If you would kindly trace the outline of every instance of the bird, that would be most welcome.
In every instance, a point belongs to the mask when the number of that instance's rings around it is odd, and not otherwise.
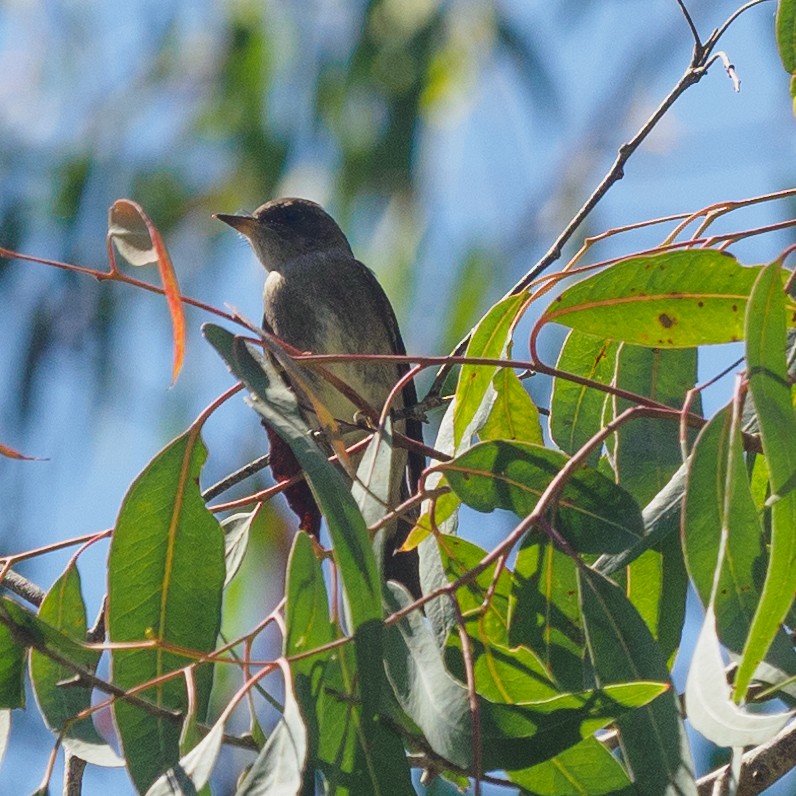
[[[263,295],[263,329],[299,351],[317,354],[406,354],[405,348],[393,307],[373,272],[355,257],[346,236],[336,222],[319,204],[304,198],[289,197],[270,200],[251,213],[235,214],[216,213],[215,217],[242,234],[267,272]],[[352,389],[378,416],[395,384],[409,369],[408,363],[382,363],[362,361],[347,361],[323,365],[331,374]],[[403,519],[394,524],[385,543],[383,566],[385,579],[400,581],[416,599],[421,594],[417,551],[398,552],[412,525]],[[313,393],[345,431],[343,438],[348,446],[366,437],[369,432],[356,422],[361,408],[327,379],[316,373],[307,377]],[[389,510],[415,492],[426,461],[421,452],[395,446],[393,454]],[[285,490],[289,506],[300,518],[300,527],[319,538],[320,513],[307,484],[303,480]],[[301,470],[288,445],[264,422],[270,443],[270,467],[277,482],[289,479]],[[395,421],[395,430],[422,444],[422,423],[413,415]],[[392,409],[400,410],[417,405],[415,381],[408,380]],[[318,420],[311,408],[299,402],[307,425],[318,428]],[[299,394],[299,390],[282,371],[287,383]]]

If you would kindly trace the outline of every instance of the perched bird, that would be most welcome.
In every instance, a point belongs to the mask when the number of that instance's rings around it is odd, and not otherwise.
[[[317,203],[301,198],[281,198],[265,203],[251,214],[215,216],[244,235],[268,274],[265,282],[263,328],[300,351],[321,354],[406,354],[393,308],[373,273],[355,258],[348,241],[337,223]],[[392,388],[409,367],[406,363],[349,362],[324,364],[325,368],[348,386],[379,414]],[[359,408],[335,386],[318,374],[308,376],[312,392],[346,431],[342,439],[351,445],[368,434],[354,422]],[[384,576],[401,582],[417,597],[420,593],[417,552],[397,553],[409,530],[409,524],[401,520],[386,543],[384,554]],[[415,491],[425,461],[421,454],[398,447],[394,448],[390,509]],[[303,481],[285,491],[289,504],[300,519],[302,528],[318,536],[321,515],[307,486]],[[278,482],[291,477],[300,469],[288,446],[266,425],[271,445],[271,469]],[[422,441],[421,423],[413,417],[396,421],[394,429],[415,440]],[[417,404],[415,384],[409,381],[393,408],[399,409]],[[317,427],[318,421],[310,407],[301,407],[309,426]]]

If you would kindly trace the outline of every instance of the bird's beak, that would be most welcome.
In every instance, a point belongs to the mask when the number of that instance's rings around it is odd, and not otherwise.
[[[256,224],[256,220],[251,215],[240,215],[217,213],[213,217],[227,224],[245,236],[249,238]]]

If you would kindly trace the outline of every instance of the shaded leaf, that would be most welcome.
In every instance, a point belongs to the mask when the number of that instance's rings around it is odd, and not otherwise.
[[[467,768],[472,758],[472,719],[468,702],[467,688],[447,671],[439,648],[430,630],[419,611],[413,611],[388,628],[385,637],[385,665],[390,683],[401,707],[418,726],[435,752],[461,768]],[[408,598],[400,588],[390,584],[390,609],[395,612],[409,603]]]
[[[652,679],[669,682],[667,665],[651,633],[637,612],[617,586],[593,570],[582,568],[578,570],[580,602],[590,652],[598,684]],[[618,719],[622,750],[636,788],[647,796],[658,794],[679,794],[695,796],[694,767],[676,696],[671,688],[649,704]]]
[[[653,499],[664,488],[683,461],[677,418],[660,418],[638,417],[621,426],[616,433],[613,451],[614,466],[618,482],[635,497],[642,506]],[[645,396],[677,409],[682,407],[687,391],[693,388],[697,377],[697,350],[662,350],[622,345],[618,354],[615,383],[617,387]],[[618,398],[614,415],[618,415],[633,404]],[[690,411],[698,413],[701,407],[696,401]]]
[[[3,623],[0,626],[0,710],[19,708],[25,707],[24,679],[26,648],[15,640],[14,634],[7,624]]]
[[[222,533],[219,524],[205,506],[197,481],[207,453],[196,429],[191,429],[164,448],[135,480],[124,499],[111,542],[108,569],[108,633],[112,642],[155,642],[155,646],[145,649],[115,649],[110,656],[114,682],[122,688],[135,687],[190,664],[195,659],[161,648],[158,643],[195,651],[197,657],[214,649],[220,625],[221,597],[225,574]],[[119,699],[114,704],[114,713],[131,776],[140,790],[148,788],[161,773],[179,761],[179,723],[152,715]],[[139,693],[161,708],[183,711],[187,708],[187,695],[183,678],[177,675]],[[212,666],[204,665],[194,671],[197,696],[197,715],[205,716],[213,677]]]
[[[470,506],[482,512],[487,512],[500,508],[512,511],[520,517],[525,517],[533,511],[540,496],[567,461],[567,457],[559,452],[529,443],[490,441],[476,445],[452,461],[438,466],[457,495]],[[576,471],[567,482],[556,504],[555,525],[578,552],[618,552],[636,543],[643,535],[642,517],[638,506],[629,494],[595,469],[582,468]]]
[[[579,602],[575,562],[545,537],[539,540],[530,536],[523,541],[518,554],[514,572],[516,587],[512,596],[510,619],[510,641],[512,645],[523,644],[533,650],[561,685],[571,690],[584,688],[584,673],[585,639]]]
[[[64,744],[72,751],[88,762],[103,766],[121,766],[125,763],[97,732],[90,717],[74,722],[74,716],[91,707],[91,688],[75,684],[64,688],[63,683],[74,679],[74,670],[56,662],[42,652],[32,649],[30,655],[30,676],[37,702],[48,729],[57,734],[64,731]],[[73,560],[48,591],[39,609],[39,618],[79,643],[85,640],[87,630],[86,613],[81,591],[80,575]],[[96,669],[101,652],[77,647],[81,652],[70,659],[75,663],[91,673]]]

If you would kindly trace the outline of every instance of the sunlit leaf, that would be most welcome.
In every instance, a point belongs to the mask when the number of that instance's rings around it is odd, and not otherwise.
[[[453,415],[454,447],[457,451],[461,442],[465,443],[487,418],[480,415],[491,407],[485,402],[499,367],[467,364],[461,368],[455,393]],[[474,330],[466,351],[466,357],[499,358],[506,356],[510,346],[510,335],[518,319],[519,313],[528,297],[523,294],[506,298],[492,307]]]
[[[637,792],[621,764],[602,743],[595,738],[587,738],[552,758],[523,770],[506,772],[509,780],[538,796],[560,796],[571,793],[584,794],[595,796],[636,796]]]
[[[585,278],[557,296],[540,319],[539,324],[555,321],[588,334],[642,346],[665,348],[689,348],[701,345],[731,342],[742,339],[744,310],[753,284],[759,272],[759,267],[743,267],[730,254],[708,249],[692,249],[628,258]]]
[[[503,439],[543,444],[543,438],[538,409],[515,372],[509,368],[500,368],[495,376],[492,383],[496,396],[490,412],[479,434],[480,440]]]
[[[564,452],[574,454],[602,427],[605,404],[609,397],[607,392],[569,380],[562,374],[554,379],[550,410],[550,432],[553,439]],[[617,344],[604,339],[572,330],[567,336],[556,364],[557,369],[600,383],[609,384],[613,379],[616,361]],[[589,464],[596,465],[600,453],[599,448],[590,455]]]
[[[760,600],[753,619],[735,681],[735,699],[744,695],[754,672],[766,653],[793,601],[793,584],[796,579],[796,490],[793,483],[796,470],[796,450],[791,443],[796,437],[796,426],[785,357],[786,324],[785,301],[779,264],[775,263],[763,269],[755,285],[747,313],[747,360],[749,388],[757,412],[763,448],[768,466],[771,491],[771,538],[768,568]]]
[[[779,53],[785,70],[791,74],[796,73],[796,0],[778,0],[776,14],[776,37]]]

